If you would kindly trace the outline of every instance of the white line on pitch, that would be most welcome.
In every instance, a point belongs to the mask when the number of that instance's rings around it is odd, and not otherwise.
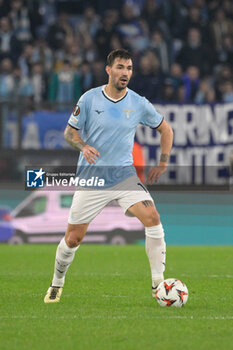
[[[215,275],[199,275],[199,277],[215,278],[233,278],[233,275],[228,275],[230,274],[224,275],[217,275],[213,274]],[[186,274],[180,274],[180,276],[185,277],[190,277],[190,275]]]
[[[233,316],[205,316],[199,317],[191,316],[165,315],[167,316],[156,315],[149,317],[135,317],[137,316],[131,317],[122,315],[118,316],[103,316],[93,315],[83,316],[79,315],[61,316],[57,316],[57,315],[53,317],[51,316],[45,316],[27,315],[29,316],[23,315],[25,316],[0,316],[0,319],[54,319],[52,318],[61,319],[128,319],[132,318],[133,319],[137,318],[150,319],[184,319],[189,320],[187,319],[194,320],[232,320]]]

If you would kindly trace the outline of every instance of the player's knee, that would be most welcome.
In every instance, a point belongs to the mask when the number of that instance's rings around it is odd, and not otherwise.
[[[144,219],[144,226],[148,227],[155,226],[160,224],[160,216],[158,212],[156,211],[158,210],[155,210],[151,211],[147,211],[146,215]]]
[[[66,229],[65,239],[68,247],[70,248],[74,248],[80,245],[82,240],[84,237],[85,236],[88,225],[89,224],[84,224],[76,225],[68,224],[67,231]]]
[[[83,240],[76,234],[74,233],[76,232],[70,232],[70,233],[66,238],[66,242],[69,248],[74,248],[81,244],[81,240]]]

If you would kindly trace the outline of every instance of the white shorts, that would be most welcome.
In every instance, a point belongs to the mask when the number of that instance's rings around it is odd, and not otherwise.
[[[114,186],[110,189],[102,190],[81,189],[76,191],[73,197],[72,205],[69,214],[68,223],[73,224],[79,224],[90,223],[101,211],[110,201],[116,200],[123,209],[125,214],[131,216],[133,215],[127,214],[127,210],[133,205],[141,201],[148,200],[153,201],[152,197],[146,188],[141,182],[137,176],[133,176]]]

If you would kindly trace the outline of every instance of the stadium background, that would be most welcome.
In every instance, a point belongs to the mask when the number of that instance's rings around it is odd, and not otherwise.
[[[230,161],[233,150],[233,5],[231,1],[203,0],[174,1],[170,0],[71,1],[38,1],[4,0],[0,3],[0,191],[0,205],[12,209],[29,194],[24,190],[25,166],[35,168],[41,165],[65,166],[76,164],[78,155],[64,142],[63,133],[68,117],[81,94],[93,87],[106,83],[107,77],[104,70],[106,55],[113,49],[124,47],[132,52],[134,59],[134,75],[129,87],[149,99],[167,119],[171,124],[175,133],[174,143],[169,170],[156,186],[150,187],[168,234],[167,244],[232,244],[233,208]],[[143,147],[146,164],[154,165],[159,156],[159,136],[148,128],[139,127],[135,138]]]

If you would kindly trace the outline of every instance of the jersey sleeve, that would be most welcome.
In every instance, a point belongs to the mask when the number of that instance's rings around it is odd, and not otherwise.
[[[144,125],[148,126],[152,128],[155,128],[159,127],[162,122],[164,118],[161,114],[158,113],[153,105],[145,98],[143,98],[143,104],[142,117],[140,122],[143,126]]]
[[[88,99],[86,94],[85,94],[81,96],[72,113],[68,121],[68,124],[72,127],[78,130],[81,129],[83,129],[85,124],[88,113],[88,102],[87,104]]]

